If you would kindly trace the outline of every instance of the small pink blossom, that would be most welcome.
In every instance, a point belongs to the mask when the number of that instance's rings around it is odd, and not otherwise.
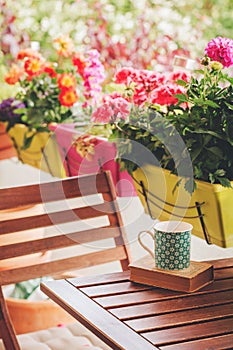
[[[224,67],[230,67],[233,63],[233,40],[228,38],[224,38],[219,36],[213,39],[208,43],[206,49],[205,47],[205,52],[212,60],[220,62]]]
[[[111,107],[108,103],[104,103],[104,104],[96,109],[92,114],[92,121],[95,123],[101,123],[105,124],[109,123],[114,114],[114,113]]]
[[[114,111],[114,115],[115,115],[117,119],[122,119],[126,120],[130,112],[130,105],[124,98],[120,97],[118,98],[112,99],[111,103],[110,101],[112,107]]]
[[[100,60],[100,55],[98,51],[94,49],[86,52],[86,56],[84,60],[85,66],[83,69],[82,75],[84,80],[84,85],[85,91],[83,93],[87,101],[91,99],[94,104],[98,103],[100,99],[102,90],[102,84],[105,78],[104,69],[104,67]]]
[[[116,91],[112,92],[111,94],[107,94],[103,96],[103,102],[108,102],[113,99],[115,99],[123,96],[122,95],[122,94]]]
[[[92,120],[93,122],[102,123],[112,123],[117,121],[118,120],[126,120],[130,113],[130,103],[125,100],[124,98],[120,97],[116,98],[112,98],[114,99],[109,98],[106,102],[104,102],[102,106],[98,107],[92,114]]]

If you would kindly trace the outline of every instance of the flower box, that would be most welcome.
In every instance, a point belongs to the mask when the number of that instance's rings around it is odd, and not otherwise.
[[[50,128],[54,131],[62,160],[66,171],[66,176],[74,176],[95,173],[99,172],[102,169],[111,171],[117,194],[120,197],[136,196],[136,192],[131,177],[127,171],[120,171],[119,164],[115,161],[116,153],[116,149],[114,144],[109,142],[104,138],[96,136],[96,141],[95,152],[91,160],[88,160],[85,156],[84,158],[78,153],[72,143],[80,136],[85,135],[85,132],[80,130],[74,123],[66,123],[68,124],[51,125]]]
[[[65,177],[65,172],[54,135],[48,132],[37,132],[33,138],[31,144],[27,149],[23,149],[25,134],[29,131],[26,125],[20,124],[16,124],[10,129],[9,134],[13,141],[18,154],[18,158],[23,162],[37,168],[49,173],[53,176],[61,178]]]
[[[188,222],[193,225],[193,234],[204,239],[203,227],[200,219],[203,219],[204,228],[209,242],[225,248],[233,246],[233,217],[232,213],[233,203],[233,189],[224,187],[217,184],[212,184],[196,180],[197,187],[192,196],[185,190],[182,184],[174,191],[175,186],[178,180],[177,176],[172,174],[167,170],[162,169],[150,164],[146,164],[143,168],[138,168],[133,175],[135,187],[146,212],[150,214],[154,218],[162,220],[182,220]]]

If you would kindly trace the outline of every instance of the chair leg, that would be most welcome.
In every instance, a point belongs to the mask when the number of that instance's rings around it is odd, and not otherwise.
[[[2,291],[2,289],[0,286],[0,338],[2,338],[3,343],[6,349],[7,350],[20,350],[19,344],[16,337],[9,315],[7,308]]]

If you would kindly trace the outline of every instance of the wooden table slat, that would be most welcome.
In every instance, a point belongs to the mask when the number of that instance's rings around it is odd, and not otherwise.
[[[174,291],[158,288],[154,288],[154,289],[143,292],[137,292],[133,293],[133,299],[130,293],[119,295],[113,296],[99,297],[95,298],[95,301],[105,308],[111,308],[120,306],[124,306],[137,304],[150,302],[158,300],[168,299],[181,297],[187,297],[191,294],[187,293]],[[195,295],[201,294],[205,294],[212,293],[223,290],[233,290],[233,279],[228,279],[223,281],[215,281],[211,284],[196,292]]]
[[[220,269],[216,270],[214,270],[214,279],[217,280],[232,278],[233,274],[233,267],[229,267],[229,268]]]
[[[145,338],[152,342],[157,346],[165,345],[173,343],[181,342],[187,340],[192,340],[211,337],[212,336],[221,335],[225,334],[232,333],[233,317],[228,318],[221,320],[216,320],[203,323],[196,324],[171,328],[149,332],[141,333]]]
[[[231,258],[222,258],[224,259],[219,259],[206,261],[206,262],[211,264],[213,265],[215,270],[216,270],[228,267],[233,267],[233,259]]]
[[[128,281],[129,276],[129,272],[128,271],[124,271],[124,272],[111,273],[107,274],[103,274],[87,276],[71,278],[67,279],[69,282],[71,284],[77,288],[93,286],[104,285],[111,283]]]
[[[233,292],[231,289],[230,291],[226,291],[214,293],[203,295],[189,295],[189,297],[177,298],[175,302],[173,302],[170,300],[158,301],[149,303],[123,307],[116,308],[112,309],[107,310],[117,317],[122,320],[126,320],[158,314],[171,312],[180,310],[189,309],[193,309],[210,305],[215,305],[227,303],[233,303]]]
[[[176,312],[172,312],[168,314],[158,315],[127,321],[125,323],[138,332],[142,332],[171,327],[176,327],[182,325],[188,325],[194,323],[200,323],[204,321],[212,320],[216,319],[225,318],[229,316],[233,316],[233,304],[227,304],[221,305],[213,306],[202,308],[180,311]]]
[[[229,334],[227,335],[219,336],[212,338],[208,338],[201,340],[193,341],[189,342],[181,343],[165,346],[160,347],[161,350],[213,350],[227,350],[232,349],[233,343],[233,334]]]
[[[125,294],[134,292],[139,291],[143,291],[150,290],[153,288],[152,287],[140,284],[138,284],[127,281],[127,282],[118,283],[114,283],[107,285],[92,286],[83,288],[80,288],[81,291],[90,297],[98,297],[115,295],[123,293]]]
[[[164,289],[162,295],[160,291],[156,289],[152,289],[152,290],[141,292],[137,292],[133,293],[133,297],[130,293],[113,296],[100,297],[94,298],[95,301],[103,307],[106,308],[111,308],[120,306],[124,306],[137,304],[139,303],[150,302],[156,299],[167,298],[175,298],[178,296],[178,292],[167,290]],[[179,295],[182,295],[181,291]]]

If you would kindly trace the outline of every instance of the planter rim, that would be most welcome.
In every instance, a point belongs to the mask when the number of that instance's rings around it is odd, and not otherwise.
[[[21,303],[27,305],[29,306],[27,307],[33,307],[31,308],[44,304],[42,305],[48,304],[49,307],[51,305],[51,301],[50,299],[38,300],[32,300],[16,298],[10,297],[6,297],[7,302],[12,305]]]
[[[213,192],[220,192],[228,190],[233,190],[233,179],[231,182],[232,189],[231,187],[225,187],[220,184],[212,184],[203,180],[198,179],[194,179],[197,184],[197,188],[201,186],[203,190],[210,190],[210,188],[211,188]],[[152,164],[146,163],[145,163],[142,168],[138,168],[141,169],[145,168],[143,169],[150,171],[148,172],[153,171],[153,173],[156,166]],[[158,167],[157,168],[169,174],[169,176],[173,176],[178,178],[178,176],[174,174],[171,173],[170,170]]]

